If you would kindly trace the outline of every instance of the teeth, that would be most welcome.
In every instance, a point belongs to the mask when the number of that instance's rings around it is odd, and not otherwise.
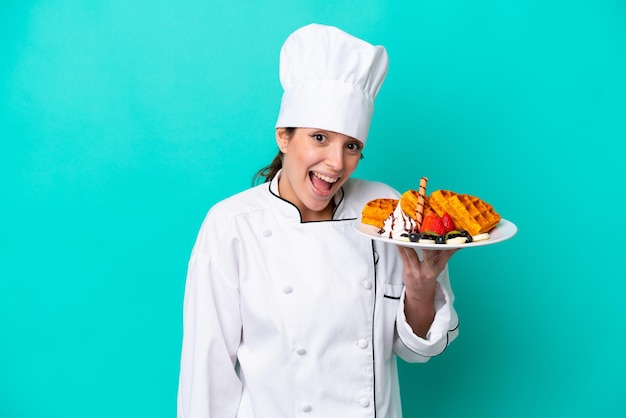
[[[334,178],[328,177],[319,173],[315,172],[312,173],[318,178],[332,184],[333,183],[334,183],[340,179],[336,177]]]

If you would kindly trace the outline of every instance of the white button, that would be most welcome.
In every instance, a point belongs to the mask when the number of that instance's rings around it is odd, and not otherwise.
[[[302,407],[302,411],[306,413],[310,412],[312,411],[312,407],[311,406],[307,404]]]
[[[285,285],[282,290],[285,294],[289,294],[292,293],[293,289],[291,286],[287,285]]]
[[[359,404],[363,407],[365,408],[369,406],[370,402],[368,398],[367,397],[363,397],[359,399]]]
[[[302,355],[306,354],[306,349],[302,348],[298,348],[296,351],[296,352],[298,355]]]
[[[265,238],[266,236],[266,238],[271,236],[272,235],[272,231],[268,229],[267,229],[262,232],[262,233]]]
[[[361,339],[357,341],[357,345],[361,348],[364,349],[368,347],[368,341],[365,339]]]
[[[372,289],[372,282],[370,281],[364,281],[362,284],[363,287],[368,290]]]

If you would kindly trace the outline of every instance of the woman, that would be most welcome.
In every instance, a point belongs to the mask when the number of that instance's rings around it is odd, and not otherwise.
[[[409,362],[423,362],[442,352],[457,333],[457,320],[446,264],[454,251],[424,251],[420,259],[414,249],[372,241],[356,233],[353,226],[367,200],[383,197],[398,197],[397,191],[380,183],[349,179],[360,161],[370,125],[374,99],[388,70],[385,48],[371,45],[331,26],[308,25],[291,34],[281,49],[281,82],[285,90],[276,127],[276,142],[280,151],[272,166],[260,172],[267,182],[224,200],[210,210],[202,226],[190,259],[184,303],[184,331],[178,401],[178,418],[221,417],[292,417],[303,412],[318,417],[401,417],[396,355]]]

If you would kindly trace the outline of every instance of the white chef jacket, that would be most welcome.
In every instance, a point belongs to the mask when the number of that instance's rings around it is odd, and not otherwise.
[[[447,267],[439,276],[435,302],[436,316],[426,338],[422,339],[413,333],[405,318],[401,260],[396,246],[369,239],[356,232],[353,226],[367,200],[383,197],[398,198],[398,192],[381,183],[349,179],[335,197],[337,205],[331,221],[302,223],[298,208],[278,195],[278,174],[272,182],[259,185],[216,204],[208,213],[202,225],[190,258],[184,300],[182,349],[177,408],[178,418],[292,418],[297,416],[352,418],[362,417],[391,418],[401,417],[401,410],[396,355],[409,362],[423,362],[441,353],[457,334],[458,318],[454,308]]]

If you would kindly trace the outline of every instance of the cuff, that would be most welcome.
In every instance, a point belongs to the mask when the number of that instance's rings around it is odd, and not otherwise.
[[[403,289],[401,296],[397,314],[396,326],[398,335],[398,340],[395,347],[397,354],[406,360],[416,356],[427,357],[432,357],[441,354],[458,332],[458,318],[452,306],[452,302],[450,296],[441,284],[437,282],[437,287],[435,295],[435,316],[432,324],[425,338],[421,338],[415,334],[406,319],[404,310],[405,302],[405,289]]]

